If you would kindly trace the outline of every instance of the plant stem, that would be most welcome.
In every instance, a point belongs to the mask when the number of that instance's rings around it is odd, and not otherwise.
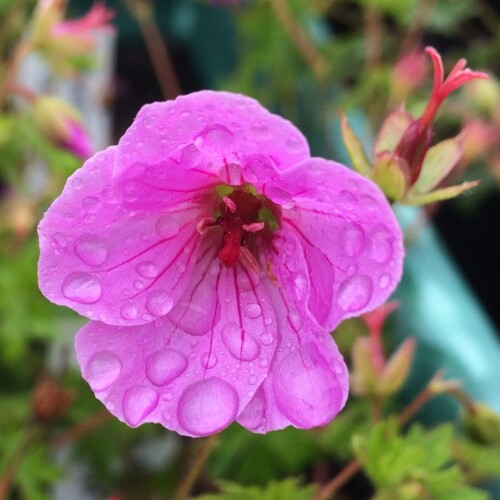
[[[154,18],[152,5],[149,0],[142,0],[138,2],[133,0],[129,0],[126,4],[136,20],[140,29],[143,38],[159,84],[163,94],[166,99],[172,99],[178,96],[181,92],[180,85],[174,70],[170,55]]]
[[[33,49],[33,42],[29,39],[25,39],[18,44],[10,61],[7,68],[4,82],[0,89],[0,110],[4,107],[10,87],[15,84],[15,80],[21,64]]]
[[[220,434],[214,434],[206,438],[195,457],[193,462],[186,475],[180,485],[174,497],[174,500],[183,500],[187,498],[201,473],[208,457],[219,441]]]
[[[53,448],[55,448],[78,440],[82,437],[92,432],[111,420],[112,416],[107,409],[103,409],[98,412],[90,416],[66,430],[55,436],[51,444]]]
[[[287,0],[269,0],[272,8],[279,23],[303,59],[313,72],[318,81],[323,81],[328,72],[329,62],[318,50],[294,15]]]
[[[39,435],[40,428],[32,423],[27,425],[19,443],[8,461],[4,472],[0,479],[0,500],[6,499],[12,483],[15,478],[20,465],[26,454]]]

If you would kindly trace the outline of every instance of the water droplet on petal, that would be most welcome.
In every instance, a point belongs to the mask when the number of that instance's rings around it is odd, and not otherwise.
[[[269,362],[267,358],[263,358],[259,359],[259,364],[258,362],[259,367],[264,368],[268,366],[269,364]]]
[[[129,426],[134,427],[138,426],[156,407],[158,403],[159,397],[155,390],[149,387],[141,386],[133,386],[126,391],[123,400],[123,415],[125,420]]]
[[[258,318],[262,313],[262,309],[260,305],[256,303],[252,303],[244,306],[243,311],[246,316],[252,319]]]
[[[146,302],[146,308],[150,314],[157,317],[162,316],[168,313],[171,309],[173,305],[173,300],[165,291],[161,290],[156,290],[149,295]]]
[[[153,262],[147,261],[148,262],[144,262],[137,264],[136,269],[137,273],[146,278],[153,278],[157,276],[159,271],[155,264]]]
[[[347,256],[351,257],[355,257],[361,254],[365,247],[365,235],[364,231],[361,226],[355,223],[349,223],[343,230],[340,237],[341,239],[343,249]]]
[[[94,392],[96,392],[104,390],[111,386],[117,379],[121,371],[122,365],[120,360],[117,355],[110,351],[99,351],[92,356],[85,367],[85,378]]]
[[[260,340],[263,345],[267,346],[272,344],[274,340],[274,338],[272,334],[268,333],[265,333],[260,336]]]
[[[120,308],[120,313],[123,318],[127,320],[131,320],[136,318],[138,314],[138,310],[137,307],[132,304],[125,304]]]
[[[348,388],[341,386],[329,364],[322,356],[316,344],[310,342],[288,355],[278,363],[272,377],[272,386],[277,407],[294,425],[300,428],[307,428],[322,425],[331,420],[339,411],[343,403],[343,394]]]
[[[164,349],[154,353],[148,357],[146,368],[146,374],[149,380],[154,384],[158,386],[164,385],[180,376],[186,369],[188,362],[186,357],[181,353],[173,349]]]
[[[179,226],[177,222],[173,219],[172,215],[167,214],[159,218],[156,224],[156,230],[159,235],[163,238],[171,238],[179,233]]]
[[[216,355],[212,353],[207,352],[202,354],[201,359],[201,364],[203,368],[207,368],[208,369],[212,368],[217,364],[218,360],[217,356]]]
[[[182,166],[188,168],[188,169],[197,167],[200,163],[203,157],[202,153],[198,149],[194,144],[189,144],[181,150],[180,157],[180,162]]]
[[[218,432],[228,426],[235,418],[238,412],[239,400],[236,390],[227,382],[219,378],[211,377],[195,383],[187,387],[182,394],[178,402],[177,415],[179,423],[183,429],[192,434],[198,436],[203,436]]]
[[[102,289],[98,280],[88,273],[79,272],[75,272],[66,277],[62,284],[62,293],[69,299],[84,304],[91,304],[96,302],[101,298]]]
[[[221,125],[211,125],[206,128],[194,139],[194,143],[197,148],[203,151],[203,150],[211,152],[221,153],[225,153],[229,147],[234,143],[234,136],[230,130]]]
[[[371,232],[368,241],[368,253],[371,259],[382,264],[387,262],[391,257],[393,253],[393,241],[394,239],[392,234],[385,226],[379,225]]]
[[[292,137],[294,136],[287,138],[285,145],[288,150],[292,153],[296,153],[300,151],[303,147],[304,141],[302,140],[298,137]]]
[[[94,196],[91,196],[84,198],[81,203],[82,207],[86,212],[94,214],[98,212],[100,210],[100,206],[101,202],[100,199]]]
[[[71,186],[75,189],[80,189],[82,188],[84,183],[83,182],[81,178],[72,176],[70,182]]]
[[[104,240],[98,236],[84,232],[74,243],[74,250],[79,259],[86,264],[91,266],[96,267],[102,264],[106,258],[107,254],[107,249]]]
[[[356,208],[358,204],[358,200],[354,194],[347,190],[341,190],[338,196],[338,201],[340,206],[345,210],[351,211]]]
[[[293,328],[297,331],[302,327],[303,322],[302,318],[296,310],[291,310],[288,315],[288,319]]]
[[[373,283],[369,276],[361,275],[357,275],[346,279],[339,285],[337,302],[342,309],[347,312],[355,312],[360,310],[368,304],[371,298],[373,289]]]
[[[251,375],[248,379],[248,384],[251,385],[255,385],[257,382],[257,377],[255,375]]]
[[[295,295],[299,300],[305,299],[307,297],[308,291],[309,286],[307,277],[304,273],[300,272],[301,273],[296,273],[293,279],[293,283]]]
[[[246,361],[251,361],[258,357],[260,350],[260,346],[248,332],[242,329],[236,323],[227,323],[222,329],[221,333],[223,342],[233,357],[239,360]]]
[[[66,236],[62,233],[60,232],[58,232],[53,235],[54,240],[58,246],[62,248],[66,248],[67,246],[67,240]]]
[[[390,275],[386,273],[380,275],[378,282],[380,287],[383,289],[387,288],[390,284],[392,280]]]

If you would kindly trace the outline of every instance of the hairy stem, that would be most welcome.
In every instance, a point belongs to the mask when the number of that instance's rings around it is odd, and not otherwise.
[[[187,473],[179,487],[174,497],[174,500],[183,500],[187,498],[196,482],[203,470],[203,468],[210,454],[217,444],[221,434],[213,434],[205,439]]]
[[[327,60],[318,50],[294,15],[287,0],[269,0],[277,20],[290,40],[296,48],[298,52],[306,63],[311,69],[318,80],[323,81],[328,72],[329,64]]]
[[[142,0],[138,2],[131,0],[126,3],[129,9],[137,21],[159,84],[163,94],[166,99],[172,99],[178,96],[181,92],[180,85],[176,76],[169,52],[162,38],[162,36],[154,18],[152,5],[149,0]]]

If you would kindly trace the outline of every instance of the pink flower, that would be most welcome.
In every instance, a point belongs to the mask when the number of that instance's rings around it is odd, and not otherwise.
[[[389,204],[375,184],[336,162],[310,157],[306,140],[290,122],[272,114],[248,97],[224,92],[201,91],[166,102],[145,105],[118,144],[96,155],[70,177],[62,194],[49,209],[39,227],[41,253],[38,276],[42,292],[55,303],[68,306],[93,320],[76,335],[76,351],[83,374],[98,398],[115,415],[132,427],[154,421],[183,435],[204,436],[221,430],[234,421],[259,434],[288,426],[308,428],[328,423],[344,406],[348,391],[347,368],[329,332],[342,320],[368,311],[383,303],[400,280],[403,256],[402,235]]]

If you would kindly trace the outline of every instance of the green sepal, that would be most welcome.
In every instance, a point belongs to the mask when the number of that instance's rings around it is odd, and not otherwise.
[[[363,147],[360,141],[351,128],[345,115],[342,110],[339,110],[339,114],[341,126],[341,130],[344,143],[352,163],[353,168],[363,176],[370,178],[372,169]]]

